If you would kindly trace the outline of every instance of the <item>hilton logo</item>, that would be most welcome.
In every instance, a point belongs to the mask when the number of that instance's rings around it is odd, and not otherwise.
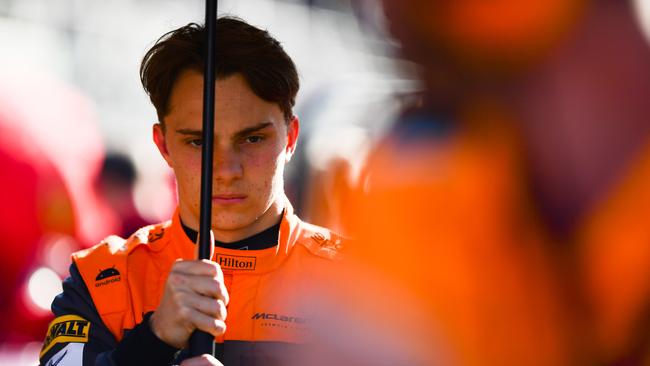
[[[256,257],[250,256],[239,256],[218,254],[216,260],[223,269],[240,270],[255,270],[256,266]]]

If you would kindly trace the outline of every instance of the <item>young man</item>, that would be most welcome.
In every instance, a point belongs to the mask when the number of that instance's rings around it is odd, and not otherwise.
[[[41,354],[41,365],[175,365],[187,357],[185,349],[191,333],[198,328],[215,336],[215,356],[226,365],[271,364],[288,364],[305,338],[312,312],[301,300],[301,294],[309,285],[310,280],[326,272],[340,245],[340,239],[325,229],[301,222],[284,195],[283,172],[296,147],[300,123],[291,111],[300,84],[295,66],[278,42],[267,33],[235,18],[220,18],[217,23],[217,69],[212,222],[216,248],[212,261],[194,261],[199,218],[204,28],[193,23],[164,35],[145,56],[141,68],[141,80],[156,109],[159,122],[153,126],[153,139],[162,156],[174,172],[177,181],[179,205],[171,221],[142,228],[126,240],[111,236],[97,246],[74,254],[69,278],[64,282],[64,292],[53,301],[52,309],[56,317],[50,325]],[[183,365],[219,365],[215,358],[206,355],[183,361]]]

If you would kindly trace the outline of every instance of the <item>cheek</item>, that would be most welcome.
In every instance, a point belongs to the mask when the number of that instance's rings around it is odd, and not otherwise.
[[[282,176],[281,164],[284,162],[285,156],[284,150],[275,147],[267,149],[262,149],[254,154],[247,155],[246,166],[250,179],[254,179],[259,184],[263,184],[265,188],[270,186],[277,178]]]
[[[175,173],[177,181],[182,191],[187,192],[199,189],[200,185],[201,163],[201,156],[200,152],[191,151],[186,151],[186,149],[176,149],[174,150],[170,150],[170,157],[172,161],[172,167]]]

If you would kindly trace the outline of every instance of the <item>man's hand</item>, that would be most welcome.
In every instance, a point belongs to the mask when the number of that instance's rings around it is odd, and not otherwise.
[[[180,366],[222,366],[224,365],[212,356],[207,354],[203,354],[203,355],[184,360]]]
[[[160,304],[150,319],[151,329],[157,337],[166,343],[177,348],[183,348],[187,345],[190,335],[195,329],[199,329],[218,337],[226,331],[225,319],[227,314],[226,309],[229,299],[220,266],[214,262],[206,260],[183,261],[179,260],[173,264],[165,285],[164,293]]]

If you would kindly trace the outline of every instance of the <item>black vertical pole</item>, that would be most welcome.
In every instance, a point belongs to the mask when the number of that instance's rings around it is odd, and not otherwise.
[[[211,237],[212,217],[212,176],[215,103],[215,73],[216,43],[217,0],[206,0],[205,27],[206,38],[205,49],[206,53],[204,71],[203,112],[202,141],[201,185],[200,200],[200,217],[198,259],[211,259],[212,245]],[[215,354],[213,349],[214,343],[212,334],[196,330],[190,335],[189,350],[191,357],[203,354]]]

